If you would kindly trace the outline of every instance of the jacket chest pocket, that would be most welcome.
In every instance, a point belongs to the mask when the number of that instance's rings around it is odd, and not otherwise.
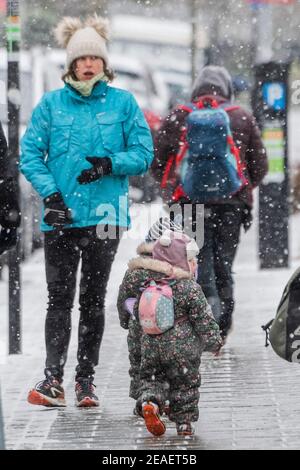
[[[70,116],[57,116],[53,119],[52,123],[50,136],[49,157],[50,160],[67,153],[69,149],[71,135],[71,131],[74,117]]]
[[[111,153],[124,150],[125,146],[125,140],[124,135],[123,124],[126,119],[126,115],[114,112],[114,113],[97,114],[96,116],[99,127],[104,148],[111,152]]]

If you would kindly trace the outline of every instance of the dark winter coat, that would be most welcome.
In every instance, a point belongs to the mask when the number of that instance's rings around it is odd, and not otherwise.
[[[142,402],[151,398],[156,401],[162,410],[167,398],[170,402],[170,413],[169,418],[177,423],[198,420],[198,407],[200,379],[199,370],[202,350],[217,351],[222,344],[218,326],[214,319],[200,286],[192,279],[190,274],[165,262],[155,260],[148,256],[140,256],[130,261],[129,266],[119,290],[118,307],[120,321],[122,328],[129,328],[128,343],[131,368],[129,373],[132,378],[130,396],[138,400],[137,407],[141,406]],[[139,326],[138,320],[130,319],[124,308],[125,300],[130,297],[137,298],[134,315],[138,318],[138,302],[141,294],[140,287],[147,279],[159,279],[170,276],[170,272],[177,282],[172,288],[173,293],[175,320],[175,326],[163,334],[152,336],[145,334]]]
[[[215,351],[220,347],[221,341],[219,335],[219,328],[212,315],[208,304],[200,286],[191,278],[191,274],[177,267],[173,267],[168,263],[148,257],[139,256],[128,263],[129,269],[126,273],[119,290],[118,303],[118,308],[120,323],[123,328],[128,328],[128,314],[124,309],[124,305],[127,298],[134,297],[139,300],[141,293],[140,288],[145,281],[149,279],[156,280],[167,277],[172,273],[172,278],[176,279],[176,284],[172,286],[174,305],[175,320],[182,317],[187,317],[186,321],[192,324],[195,333],[200,339],[204,349],[210,351]],[[135,306],[136,317],[138,318],[138,300]]]
[[[233,197],[224,201],[224,203],[237,203],[241,201],[247,204],[248,207],[252,207],[252,190],[260,184],[267,172],[268,166],[266,152],[261,138],[261,134],[254,117],[244,109],[240,107],[228,112],[234,141],[240,151],[240,157],[245,166],[245,175],[250,183]],[[169,157],[178,153],[180,137],[183,130],[188,112],[184,110],[176,108],[164,120],[155,140],[155,157],[151,169],[155,179],[160,183]],[[229,101],[220,95],[207,94],[212,92],[211,86],[203,86],[199,91],[203,94],[199,97],[210,96],[217,100],[221,104]]]

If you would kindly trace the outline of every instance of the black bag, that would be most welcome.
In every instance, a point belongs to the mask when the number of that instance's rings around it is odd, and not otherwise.
[[[292,276],[285,288],[277,310],[276,317],[261,328],[266,332],[266,346],[268,346],[268,338],[274,351],[282,358],[289,362],[293,362],[300,363],[300,268],[298,268]]]
[[[15,228],[19,227],[21,221],[19,203],[18,203],[16,182],[12,178],[8,178],[5,180],[0,180],[0,226],[7,228]]]

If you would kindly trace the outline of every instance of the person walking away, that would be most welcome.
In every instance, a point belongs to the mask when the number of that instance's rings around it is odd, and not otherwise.
[[[61,46],[66,47],[67,57],[67,71],[63,77],[65,84],[64,88],[45,94],[33,113],[31,120],[22,141],[21,170],[45,202],[41,228],[45,235],[45,253],[46,275],[49,300],[45,328],[46,351],[45,378],[30,391],[28,397],[28,403],[47,406],[66,406],[64,390],[62,385],[71,331],[71,313],[75,295],[77,268],[81,259],[81,272],[79,302],[80,312],[75,389],[77,406],[99,406],[99,400],[95,393],[94,379],[104,327],[104,303],[109,275],[122,233],[130,224],[128,209],[128,176],[142,174],[148,170],[153,157],[151,133],[142,113],[133,96],[129,92],[107,85],[113,78],[107,50],[108,21],[95,15],[83,23],[77,18],[63,18],[56,30],[56,37]]]
[[[231,147],[237,149],[243,181],[242,187],[236,192],[222,199],[205,202],[204,229],[204,243],[198,258],[198,281],[210,305],[221,330],[222,337],[226,338],[231,327],[234,302],[232,268],[239,243],[241,225],[247,231],[251,225],[253,201],[252,192],[262,181],[267,172],[268,166],[266,152],[254,117],[243,108],[233,103],[233,90],[231,76],[224,67],[216,66],[205,66],[198,74],[191,93],[192,106],[202,106],[204,102],[213,103],[218,108],[225,110],[228,116],[232,136]],[[152,172],[163,188],[162,192],[165,202],[171,204],[175,202],[182,204],[195,202],[187,197],[181,190],[181,185],[172,187],[171,194],[168,185],[172,186],[177,177],[170,164],[183,147],[182,136],[187,130],[187,120],[190,115],[189,106],[178,106],[164,120],[156,138],[155,147],[155,159],[152,166]],[[201,181],[201,185],[205,185],[205,181]]]

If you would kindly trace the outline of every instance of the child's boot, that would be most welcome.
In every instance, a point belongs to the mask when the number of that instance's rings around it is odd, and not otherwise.
[[[191,423],[189,422],[187,423],[183,423],[179,424],[179,423],[176,424],[177,432],[178,436],[190,436],[194,435],[195,431]]]
[[[160,436],[164,434],[166,430],[165,425],[161,420],[160,418],[158,405],[154,403],[149,401],[150,402],[144,402],[142,405],[142,412],[145,422],[147,428],[149,432],[155,436]]]

